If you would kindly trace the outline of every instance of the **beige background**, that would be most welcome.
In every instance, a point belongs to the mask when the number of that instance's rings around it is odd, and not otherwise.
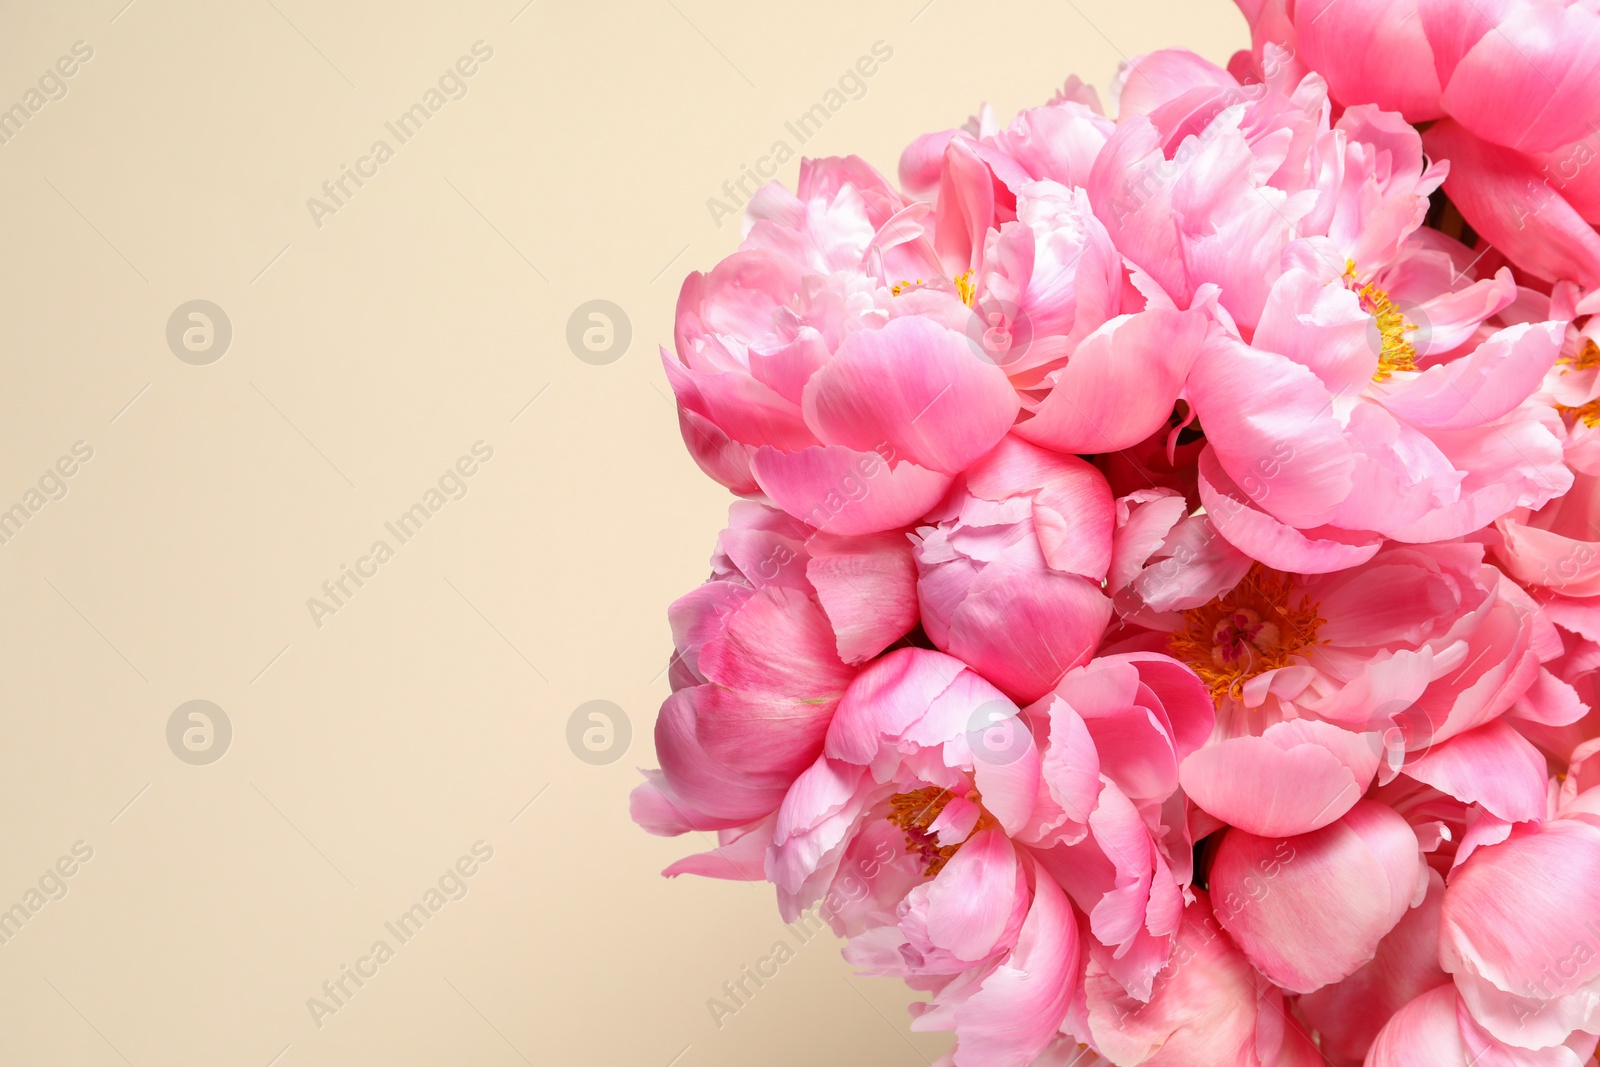
[[[0,1064],[194,1065],[927,1064],[945,1047],[940,1035],[908,1035],[899,984],[851,977],[830,937],[815,938],[719,1030],[705,1003],[787,934],[764,887],[657,877],[658,869],[701,843],[648,838],[628,822],[625,796],[652,757],[651,722],[666,691],[667,603],[699,582],[728,501],[685,455],[654,346],[669,339],[677,282],[735,248],[737,225],[714,226],[705,201],[760,155],[879,39],[894,55],[806,147],[807,154],[859,153],[891,175],[901,146],[920,132],[957,125],[986,98],[1002,116],[1044,100],[1074,70],[1104,90],[1122,57],[1181,42],[1220,62],[1246,38],[1243,20],[1226,0],[1090,0],[972,5],[943,0],[765,5],[712,0],[316,4],[305,0],[99,0],[6,6],[0,42],[0,108],[16,103],[79,40],[94,54],[0,151],[0,242],[5,248],[0,340],[0,510],[19,502],[79,440],[94,454],[1,550],[0,910],[19,902],[77,841],[94,854],[0,951]],[[377,539],[479,440],[494,458],[319,629],[305,603]],[[306,1002],[374,943],[476,841],[494,849],[468,886],[318,1027]],[[632,750],[606,766],[584,764],[566,744],[568,716],[591,699],[613,700],[632,719]],[[602,297],[632,317],[633,345],[611,366],[580,362],[564,339],[573,308]],[[200,367],[176,359],[164,336],[173,309],[197,297],[224,308],[234,336],[222,359]],[[167,747],[168,717],[192,698],[224,708],[234,737],[219,762],[190,766]],[[494,54],[408,144],[384,130],[480,39]],[[396,154],[318,226],[305,202],[382,137]]]

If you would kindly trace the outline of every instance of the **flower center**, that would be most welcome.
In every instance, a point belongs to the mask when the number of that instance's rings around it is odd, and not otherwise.
[[[1286,666],[1316,644],[1317,629],[1322,623],[1316,603],[1294,589],[1292,576],[1256,564],[1234,589],[1206,605],[1182,612],[1183,626],[1169,637],[1169,648],[1174,656],[1186,662],[1209,688],[1219,705],[1225,697],[1237,697],[1242,684],[1262,673]]]
[[[1590,370],[1600,366],[1600,346],[1592,339],[1586,341],[1585,345],[1576,355],[1561,357],[1556,363],[1566,366],[1563,372]],[[1594,428],[1600,425],[1600,400],[1595,400],[1576,407],[1557,404],[1556,409],[1562,416],[1571,416],[1582,421],[1587,427]]]
[[[971,307],[975,297],[976,287],[972,279],[973,271],[969,270],[952,278],[957,295],[966,306]],[[903,280],[891,287],[891,295],[896,297],[926,286],[925,280],[919,278],[914,281]]]
[[[1381,341],[1381,348],[1378,367],[1373,376],[1373,382],[1385,382],[1396,372],[1415,372],[1417,351],[1408,335],[1416,332],[1419,327],[1407,321],[1403,312],[1387,293],[1370,283],[1357,288],[1355,281],[1356,264],[1348,260],[1345,278],[1346,285],[1356,292],[1363,310],[1373,316]]]
[[[923,862],[925,876],[934,877],[960,848],[962,843],[940,846],[937,835],[929,832],[929,828],[938,818],[946,806],[957,794],[947,789],[928,786],[890,797],[887,819],[905,832],[906,850]],[[984,810],[968,836],[995,824],[993,817]],[[982,802],[977,790],[968,790],[963,798],[975,804]]]
[[[975,293],[975,286],[972,280],[973,271],[969,270],[953,278],[958,294],[963,303],[969,307],[973,305]]]

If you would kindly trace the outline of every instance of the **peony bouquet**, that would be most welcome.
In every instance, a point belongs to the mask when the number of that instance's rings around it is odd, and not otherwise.
[[[710,847],[665,872],[772,882],[784,920],[827,922],[860,974],[900,977],[919,992],[911,1028],[953,1031],[952,1065],[1578,1067],[1594,1056],[1600,1024],[1600,372],[1600,8],[1590,0],[1243,0],[1255,43],[1223,69],[1181,50],[1130,61],[1113,87],[1115,119],[1079,80],[1002,128],[986,108],[963,128],[918,137],[891,182],[857,157],[804,160],[793,192],[774,182],[749,201],[741,250],[683,284],[667,368],[686,445],[701,468],[736,495],[706,583],[671,606],[671,689],[654,730],[660,765],[632,795],[633,818],[652,834],[695,834]]]

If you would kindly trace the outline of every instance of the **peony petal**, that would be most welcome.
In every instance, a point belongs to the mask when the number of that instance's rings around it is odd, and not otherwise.
[[[880,330],[859,330],[842,341],[830,362],[807,382],[803,403],[806,420],[824,442],[863,451],[892,450],[892,454],[931,470],[956,475],[996,445],[1010,428],[1021,405],[1003,370],[979,356],[965,336],[919,316],[895,318]]]
[[[1478,803],[1497,817],[1512,822],[1543,819],[1547,813],[1547,766],[1544,757],[1506,721],[1496,720],[1428,748],[1405,766],[1404,773],[1466,803]]]
[[[917,623],[916,570],[910,544],[901,533],[886,533],[846,539],[818,533],[805,544],[810,558],[804,570],[837,636],[838,657],[848,663],[860,663],[877,655],[912,629]]]
[[[1039,445],[1069,453],[1102,453],[1132,447],[1165,424],[1207,335],[1208,325],[1203,313],[1156,309],[1110,321],[1083,341],[1056,377],[1053,388],[1032,416],[1017,427],[1017,434]]]
[[[877,452],[857,452],[837,445],[785,453],[766,446],[757,451],[751,462],[751,472],[761,488],[781,509],[825,532],[843,535],[866,534],[910,526],[931,509],[948,490],[952,478],[908,462],[888,463]]]
[[[1180,767],[1180,780],[1186,794],[1199,807],[1216,818],[1261,837],[1286,837],[1319,829],[1339,819],[1355,805],[1378,772],[1378,753],[1360,736],[1314,720],[1276,723],[1261,737],[1238,737],[1210,745],[1189,756]]]
[[[1426,889],[1426,871],[1416,837],[1404,819],[1382,803],[1361,800],[1341,821],[1287,840],[1266,839],[1233,828],[1225,835],[1213,862],[1210,887],[1218,904],[1217,917],[1257,968],[1287,991],[1307,993],[1346,978],[1374,957],[1379,944]]]

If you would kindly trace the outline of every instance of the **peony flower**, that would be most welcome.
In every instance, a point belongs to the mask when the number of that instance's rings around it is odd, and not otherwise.
[[[1219,531],[1243,551],[1280,569],[1327,571],[1353,566],[1370,557],[1385,537],[1412,542],[1444,541],[1470,532],[1518,507],[1537,507],[1568,489],[1572,476],[1562,462],[1563,429],[1554,407],[1534,397],[1560,351],[1564,331],[1559,323],[1518,324],[1472,345],[1479,324],[1508,303],[1515,291],[1507,274],[1440,297],[1425,341],[1378,280],[1364,284],[1327,266],[1325,257],[1302,248],[1304,266],[1290,268],[1275,282],[1251,344],[1223,337],[1196,361],[1185,392],[1206,431],[1208,446],[1200,461],[1200,495]],[[1402,281],[1410,264],[1402,261],[1391,273]]]
[[[662,767],[634,792],[634,818],[654,833],[679,834],[689,829],[730,831],[766,817],[776,809],[792,781],[818,756],[834,710],[860,663],[876,655],[916,625],[913,563],[903,535],[888,534],[849,538],[817,533],[774,508],[741,501],[731,507],[729,525],[719,538],[711,580],[669,608],[676,649],[669,672],[674,689],[656,723],[656,746]]]
[[[1254,55],[1235,57],[1237,69],[1272,67],[1285,48],[1295,53],[1293,69],[1311,68],[1327,79],[1332,98],[1348,107],[1367,104],[1402,113],[1409,123],[1433,123],[1426,136],[1430,154],[1451,164],[1445,191],[1474,230],[1523,269],[1550,282],[1570,278],[1591,289],[1600,283],[1600,241],[1591,224],[1600,221],[1600,182],[1589,165],[1600,153],[1595,130],[1600,117],[1600,74],[1588,59],[1600,39],[1600,12],[1577,0],[1510,0],[1486,9],[1472,0],[1240,0],[1253,29]]]
[[[1099,590],[1110,563],[1113,503],[1104,477],[1088,463],[1010,437],[964,475],[958,490],[929,518],[936,524],[919,528],[914,539],[919,574],[918,593],[924,629],[935,646],[966,662],[1017,700],[1030,701],[1044,694],[1067,671],[1089,659],[1111,615],[1111,604]]]
[[[1335,820],[1360,798],[1383,765],[1397,771],[1406,758],[1511,712],[1555,725],[1583,714],[1572,690],[1542,667],[1560,654],[1560,638],[1535,604],[1485,561],[1481,545],[1457,545],[1389,546],[1362,566],[1326,575],[1288,575],[1257,566],[1230,591],[1205,604],[1166,615],[1170,636],[1144,646],[1166,648],[1205,681],[1219,707],[1215,742],[1184,762],[1183,788],[1199,806],[1217,819],[1272,838],[1306,832]]]
[[[962,333],[922,317],[890,318],[889,273],[905,258],[896,249],[901,216],[927,213],[919,204],[905,209],[890,186],[858,160],[812,162],[803,170],[797,198],[772,190],[751,205],[756,218],[742,250],[705,275],[690,274],[679,297],[676,359],[662,353],[669,381],[677,395],[685,441],[706,473],[743,495],[761,491],[791,516],[839,535],[869,533],[910,525],[944,494],[954,476],[1000,441],[1013,422],[1020,403],[1002,371],[979,353]]]
[[[900,976],[933,994],[912,1025],[917,1030],[954,1030],[957,1067],[996,1067],[1029,1062],[1053,1043],[1080,981],[1078,920],[1064,892],[1012,838],[1028,824],[1039,789],[1040,756],[1013,703],[953,657],[922,649],[901,649],[875,662],[850,685],[829,728],[825,753],[794,784],[778,813],[766,866],[787,919],[792,920],[815,901],[837,896],[833,887],[843,877],[856,878],[864,855],[880,855],[879,842],[900,835],[904,843],[866,877],[868,888],[827,916],[837,930],[852,937],[845,956],[866,974]]]

